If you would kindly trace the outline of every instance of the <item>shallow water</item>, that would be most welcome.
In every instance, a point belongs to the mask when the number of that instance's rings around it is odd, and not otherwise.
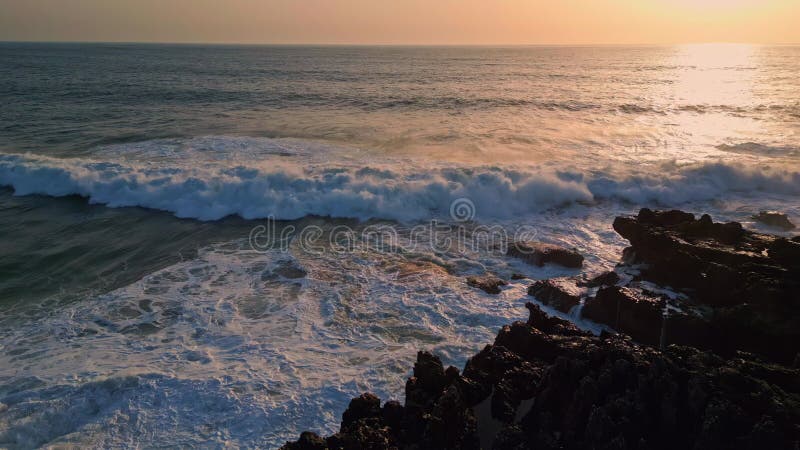
[[[0,186],[0,314],[0,447],[25,448],[66,443],[97,448],[168,445],[275,447],[305,429],[333,432],[350,398],[367,390],[398,399],[418,349],[430,349],[457,366],[491,340],[501,325],[526,317],[527,281],[515,281],[497,297],[465,286],[465,276],[488,271],[507,278],[519,272],[533,279],[579,273],[552,267],[537,269],[506,257],[493,245],[469,245],[488,226],[507,240],[522,236],[578,248],[588,259],[582,272],[591,274],[614,266],[625,243],[611,228],[613,217],[647,207],[678,207],[769,232],[748,218],[761,209],[779,209],[800,223],[800,81],[800,48],[790,47],[708,46],[634,48],[415,48],[0,44]],[[388,229],[395,233],[376,245],[374,231]],[[578,321],[579,325],[598,332],[597,325]]]

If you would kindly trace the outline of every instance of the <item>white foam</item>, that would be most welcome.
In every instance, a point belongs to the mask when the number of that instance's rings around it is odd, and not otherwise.
[[[250,249],[246,238],[201,249],[196,259],[175,264],[121,289],[76,303],[26,312],[2,322],[0,333],[0,403],[0,446],[23,447],[68,445],[109,448],[135,445],[215,446],[275,448],[307,429],[322,433],[334,433],[350,398],[370,390],[385,400],[403,398],[403,387],[418,349],[432,350],[447,363],[462,367],[466,359],[492,341],[502,325],[526,318],[527,280],[513,282],[498,296],[467,286],[465,275],[489,271],[505,278],[516,272],[535,278],[570,274],[574,271],[555,266],[537,267],[490,252],[433,251],[423,242],[412,252],[307,253],[294,241],[286,252],[275,250],[263,253]],[[622,246],[620,239],[594,243],[594,228],[609,221],[608,216],[590,218],[570,229],[575,216],[542,214],[539,238],[576,246],[583,251],[607,245],[609,249],[586,256],[588,270],[611,267]],[[403,233],[401,245],[411,238]],[[608,253],[613,259],[597,258]]]
[[[26,154],[0,154],[0,185],[11,186],[17,195],[38,194],[54,196],[79,195],[110,207],[138,206],[172,212],[179,217],[212,221],[232,214],[251,219],[271,216],[280,219],[294,219],[309,215],[366,219],[375,218],[411,221],[446,215],[452,202],[460,198],[468,198],[474,203],[478,220],[510,218],[576,203],[588,204],[605,200],[621,200],[638,205],[678,206],[686,202],[716,200],[733,194],[800,196],[800,169],[763,163],[715,161],[684,163],[666,161],[607,169],[587,167],[564,170],[556,164],[542,164],[538,166],[452,166],[422,165],[407,161],[390,160],[355,162],[346,157],[319,153],[313,158],[283,144],[271,143],[243,156],[213,139],[206,150],[178,151],[180,158],[156,144],[161,156],[146,152],[137,159],[117,157],[113,160],[56,158]],[[221,140],[230,147],[251,148],[247,142]],[[139,148],[152,149],[153,145],[143,145]]]

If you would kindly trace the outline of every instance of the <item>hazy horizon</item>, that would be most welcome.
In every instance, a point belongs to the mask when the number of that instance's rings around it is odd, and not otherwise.
[[[800,42],[774,42],[764,43],[742,42],[712,42],[660,43],[511,43],[467,44],[411,43],[355,43],[293,42],[224,42],[202,41],[130,41],[120,40],[116,41],[108,40],[0,40],[0,44],[83,44],[154,45],[216,46],[311,47],[419,47],[446,48],[450,47],[499,48],[550,47],[652,47],[691,46],[710,46],[714,45],[727,46],[760,46],[791,47],[800,46]]]
[[[420,46],[619,45],[665,45],[707,43],[800,44],[800,30],[793,25],[800,22],[800,6],[789,0],[714,0],[688,1],[645,0],[632,5],[618,0],[573,0],[556,4],[541,1],[503,0],[492,2],[484,0],[448,0],[432,4],[416,0],[391,0],[378,3],[361,0],[309,0],[298,2],[283,0],[235,0],[221,4],[208,0],[137,1],[123,0],[112,3],[95,0],[0,0],[0,42],[142,43],[279,45],[397,45]]]

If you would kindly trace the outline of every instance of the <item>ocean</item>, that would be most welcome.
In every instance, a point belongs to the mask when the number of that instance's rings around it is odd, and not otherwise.
[[[349,47],[1,43],[0,48],[0,447],[21,448],[66,444],[90,448],[149,447],[277,447],[308,428],[324,435],[335,431],[350,398],[369,390],[384,399],[399,399],[418,350],[430,350],[457,367],[491,340],[502,325],[525,318],[529,279],[597,273],[615,266],[626,243],[610,228],[614,217],[647,208],[679,208],[775,233],[750,219],[759,210],[779,210],[800,223],[800,47],[721,44],[665,47]],[[582,270],[529,266],[502,254],[503,244],[522,237],[573,247],[587,258]],[[512,273],[525,275],[494,296],[467,286],[465,277],[489,272],[510,280]],[[549,309],[595,332],[601,327]]]

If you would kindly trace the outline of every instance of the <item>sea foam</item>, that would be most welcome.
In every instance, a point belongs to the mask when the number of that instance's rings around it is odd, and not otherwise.
[[[247,164],[224,161],[181,163],[174,161],[154,163],[130,161],[121,162],[15,154],[0,154],[0,184],[12,187],[17,195],[39,194],[53,196],[80,195],[92,202],[114,207],[136,206],[167,211],[179,217],[213,221],[233,214],[248,219],[272,217],[289,220],[311,215],[365,219],[377,218],[404,221],[415,221],[446,215],[452,202],[461,198],[469,199],[475,206],[475,219],[504,219],[573,204],[590,204],[610,200],[629,202],[638,205],[677,206],[687,202],[723,199],[731,195],[800,195],[800,173],[797,169],[719,161],[685,164],[668,161],[650,165],[646,171],[557,169],[551,166],[513,168],[500,166],[416,167],[390,162],[364,166],[328,163],[313,163],[284,158],[261,159]]]

